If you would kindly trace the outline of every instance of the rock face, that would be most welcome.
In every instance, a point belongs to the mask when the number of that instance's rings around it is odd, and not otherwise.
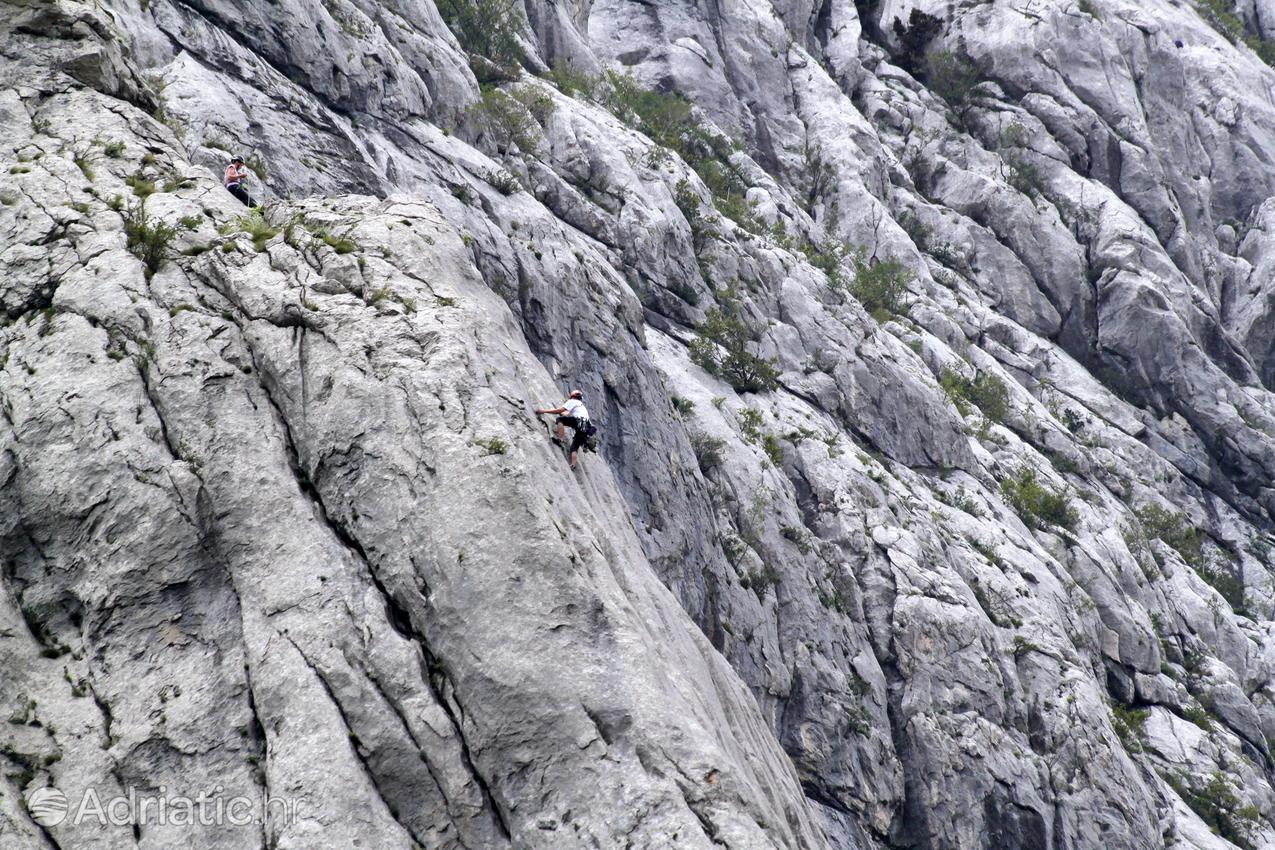
[[[1032,4],[748,0],[732,4],[526,1],[511,19],[525,56],[518,74],[470,56],[431,3],[6,0],[0,7],[0,133],[8,176],[0,196],[0,711],[0,847],[11,848],[919,848],[1275,848],[1275,484],[1275,78],[1270,4],[1043,0]],[[252,824],[32,816],[49,786],[70,799],[213,794],[253,799]],[[578,386],[602,429],[602,449],[572,473],[531,411],[552,404]],[[777,376],[753,385],[705,370],[713,324],[733,328]],[[248,153],[267,214],[251,217],[217,182],[228,150]]]

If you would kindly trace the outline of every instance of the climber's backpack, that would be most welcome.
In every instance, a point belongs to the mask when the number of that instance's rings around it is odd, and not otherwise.
[[[585,449],[590,452],[596,453],[598,449],[598,445],[599,441],[597,435],[598,429],[590,420],[586,420],[583,432],[586,438],[584,445]]]

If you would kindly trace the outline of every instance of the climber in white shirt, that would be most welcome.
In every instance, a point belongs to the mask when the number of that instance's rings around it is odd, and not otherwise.
[[[573,436],[570,446],[570,467],[575,470],[578,450],[586,444],[593,430],[589,420],[589,413],[583,401],[583,393],[578,390],[572,390],[567,400],[559,407],[551,409],[536,409],[536,415],[548,414],[556,416],[556,435],[553,440],[560,445],[566,445],[565,427],[573,428]]]

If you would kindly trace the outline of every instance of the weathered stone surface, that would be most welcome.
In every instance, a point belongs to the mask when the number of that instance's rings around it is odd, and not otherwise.
[[[4,3],[0,127],[7,178],[0,197],[0,712],[0,844],[4,847],[488,847],[1213,848],[1275,846],[1272,519],[1275,515],[1275,351],[1272,330],[1275,73],[1184,4],[1105,0],[959,6],[935,2],[525,2],[527,68],[625,69],[644,84],[688,96],[705,128],[730,136],[752,214],[729,219],[695,170],[592,100],[527,73],[498,87],[542,104],[515,144],[476,116],[480,87],[433,4],[373,2],[58,2]],[[295,798],[305,817],[248,828],[38,826],[21,801],[47,783],[69,794],[222,788]],[[774,392],[739,393],[692,361],[687,344],[728,287],[779,380]],[[578,385],[602,428],[602,452],[571,474],[530,411]],[[853,251],[909,269],[905,310],[873,318],[853,295]],[[228,147],[262,160],[252,192],[274,202],[256,238],[217,178]],[[945,88],[903,44],[915,9],[935,17],[926,49],[969,64],[967,90]],[[176,231],[151,275],[127,245],[126,224],[139,208]],[[1254,36],[1269,35],[1274,12],[1260,0],[1235,7]]]

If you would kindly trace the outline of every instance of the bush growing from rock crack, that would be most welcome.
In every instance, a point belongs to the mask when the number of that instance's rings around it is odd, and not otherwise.
[[[95,172],[91,163],[91,156],[89,150],[78,151],[73,154],[73,162],[81,171],[86,179],[90,182],[95,181]]]
[[[483,129],[493,137],[502,150],[512,144],[525,153],[534,152],[542,138],[540,126],[552,111],[553,101],[541,92],[520,89],[512,95],[490,86],[484,86],[480,100],[471,108],[471,112]]]
[[[782,468],[783,464],[784,456],[782,447],[777,437],[773,434],[767,433],[762,439],[762,448],[768,458],[775,467]]]
[[[1236,613],[1246,614],[1245,601],[1245,588],[1242,576],[1238,568],[1232,568],[1224,564],[1210,563],[1197,569],[1198,575],[1221,595]]]
[[[747,572],[739,579],[742,587],[753,590],[759,601],[764,601],[765,595],[770,589],[775,588],[781,583],[782,577],[776,569],[768,564],[764,564],[760,569]]]
[[[156,189],[154,182],[146,179],[139,173],[126,177],[124,181],[133,191],[138,198],[144,199],[155,193]]]
[[[1194,568],[1199,569],[1204,566],[1204,555],[1202,547],[1202,534],[1199,528],[1191,526],[1185,514],[1172,512],[1154,504],[1145,504],[1134,511],[1148,538],[1158,538],[1179,553],[1185,562]]]
[[[317,229],[311,232],[315,238],[321,241],[333,250],[337,255],[343,255],[351,253],[358,248],[357,243],[346,235],[336,235],[325,229]]]
[[[233,226],[220,228],[222,233],[241,232],[246,232],[253,241],[255,249],[259,252],[264,251],[267,242],[281,232],[281,229],[273,225],[264,210],[256,209],[238,218]]]
[[[760,227],[746,198],[748,186],[739,170],[729,162],[733,144],[698,119],[691,103],[680,94],[660,92],[643,88],[631,74],[608,71],[595,90],[603,105],[621,120],[643,132],[657,144],[675,151],[699,176],[708,188],[719,211],[749,232],[758,233]]]
[[[701,431],[693,431],[689,436],[691,445],[701,472],[706,476],[713,470],[721,466],[724,454],[725,441],[711,436]]]
[[[939,51],[929,55],[926,62],[925,81],[930,89],[956,110],[960,110],[967,105],[980,81],[977,69],[969,60],[947,51]]]
[[[897,17],[893,20],[892,29],[899,45],[897,59],[901,67],[917,76],[924,68],[925,49],[929,44],[943,29],[942,19],[913,7],[906,25]]]
[[[945,369],[940,377],[940,385],[962,414],[967,415],[971,405],[978,408],[988,420],[1004,424],[1009,413],[1008,388],[1000,378],[990,373],[980,373],[972,380],[951,369]]]
[[[494,63],[501,70],[508,72],[522,61],[523,53],[518,40],[518,34],[522,24],[521,5],[513,0],[439,0],[437,7],[443,19],[466,52],[483,57]]]
[[[1045,186],[1045,179],[1039,168],[1029,162],[1020,154],[1012,154],[1005,157],[1010,169],[1007,181],[1015,190],[1033,200],[1043,195]]]
[[[1007,501],[1024,522],[1030,526],[1041,528],[1051,525],[1070,531],[1074,528],[1079,518],[1066,495],[1049,491],[1039,483],[1034,470],[1024,469],[1015,477],[1002,482],[1001,489]]]
[[[904,299],[907,293],[907,287],[914,274],[898,260],[878,261],[874,266],[862,258],[855,258],[856,276],[850,292],[878,322],[888,321],[892,316],[901,315],[905,310]]]
[[[1257,54],[1266,64],[1275,66],[1275,42],[1248,33],[1242,18],[1235,13],[1233,6],[1228,0],[1197,0],[1196,6],[1201,18],[1229,41],[1236,44],[1244,43]]]
[[[1183,709],[1182,714],[1183,718],[1187,720],[1206,731],[1211,731],[1213,728],[1212,718],[1207,710],[1198,706],[1189,706]]]
[[[1148,709],[1137,709],[1121,704],[1112,705],[1112,715],[1113,727],[1121,741],[1126,751],[1133,753],[1142,751],[1146,738],[1145,724],[1151,713]]]
[[[776,387],[779,373],[773,362],[749,352],[749,347],[755,340],[739,313],[739,308],[732,297],[722,297],[722,306],[710,308],[703,323],[696,327],[698,336],[690,345],[691,360],[711,374],[727,382],[738,392],[768,392]]]
[[[148,278],[159,269],[168,253],[169,246],[178,234],[176,228],[160,220],[153,220],[148,217],[143,203],[139,202],[131,206],[123,215],[127,249],[145,263]]]
[[[509,447],[507,442],[498,437],[492,437],[490,438],[477,438],[473,440],[473,444],[481,449],[483,455],[502,455],[507,453]]]
[[[571,63],[559,61],[545,74],[544,78],[553,84],[566,96],[573,97],[581,96],[587,100],[593,97],[599,82],[599,78],[588,73],[575,69]]]
[[[830,286],[839,289],[845,286],[844,262],[851,254],[850,248],[830,236],[818,243],[811,242],[802,250],[808,262],[815,268],[823,272]]]
[[[1251,830],[1259,825],[1261,820],[1261,813],[1254,805],[1243,805],[1231,784],[1222,772],[1214,772],[1202,788],[1196,789],[1186,777],[1171,774],[1165,777],[1176,792],[1213,832],[1244,850],[1254,850],[1255,846],[1250,835]]]
[[[504,195],[511,195],[521,190],[521,185],[516,177],[507,170],[488,169],[483,175],[483,179]]]

